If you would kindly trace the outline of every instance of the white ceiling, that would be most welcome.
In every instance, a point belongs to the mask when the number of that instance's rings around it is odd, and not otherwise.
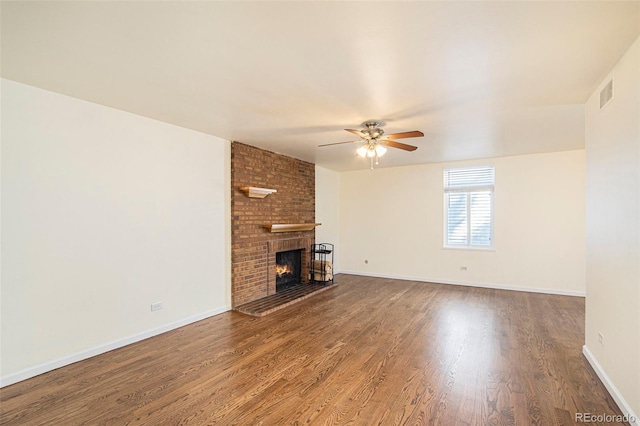
[[[149,2],[2,2],[1,7],[2,77],[307,160],[338,171],[368,168],[367,161],[355,157],[356,144],[317,148],[319,144],[354,140],[343,128],[356,128],[367,119],[385,119],[387,133],[421,129],[426,137],[401,141],[419,146],[413,153],[390,149],[378,167],[576,149],[584,147],[583,104],[638,35],[640,28],[640,1],[504,2]]]

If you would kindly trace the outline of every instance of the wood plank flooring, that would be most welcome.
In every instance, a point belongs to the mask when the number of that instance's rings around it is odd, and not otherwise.
[[[579,298],[432,284],[344,275],[336,276],[337,287],[261,318],[232,311],[48,373],[0,390],[1,425],[257,425],[304,424],[325,425],[572,425],[576,413],[621,414],[581,353],[584,337],[584,300]]]

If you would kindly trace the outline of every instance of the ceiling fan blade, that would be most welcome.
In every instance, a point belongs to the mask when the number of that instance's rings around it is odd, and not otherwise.
[[[324,144],[318,145],[318,147],[322,147],[336,145],[344,144],[348,144],[360,142],[364,142],[361,140],[356,140],[354,141],[350,141],[334,143]]]
[[[418,148],[415,146],[406,144],[389,140],[379,140],[378,143],[389,147],[401,149],[407,151],[414,151]]]
[[[362,138],[365,138],[365,134],[362,131],[354,129],[344,129],[344,130],[354,134]]]
[[[387,139],[392,140],[405,138],[422,137],[424,136],[424,133],[416,130],[417,131],[411,131],[392,134],[386,134],[383,136]]]

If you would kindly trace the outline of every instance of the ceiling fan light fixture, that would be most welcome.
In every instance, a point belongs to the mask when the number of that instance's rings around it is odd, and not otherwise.
[[[366,157],[372,158],[376,156],[376,152],[373,147],[368,147],[366,155],[368,156]]]
[[[368,149],[368,145],[366,144],[357,149],[357,153],[360,157],[364,157],[363,158],[367,156]]]
[[[376,143],[375,150],[375,151],[378,157],[382,157],[387,151],[387,147],[386,149],[384,146],[377,144]]]

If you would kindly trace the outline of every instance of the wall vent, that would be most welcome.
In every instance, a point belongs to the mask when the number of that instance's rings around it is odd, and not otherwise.
[[[600,109],[604,108],[613,98],[613,79],[611,79],[600,92]]]

